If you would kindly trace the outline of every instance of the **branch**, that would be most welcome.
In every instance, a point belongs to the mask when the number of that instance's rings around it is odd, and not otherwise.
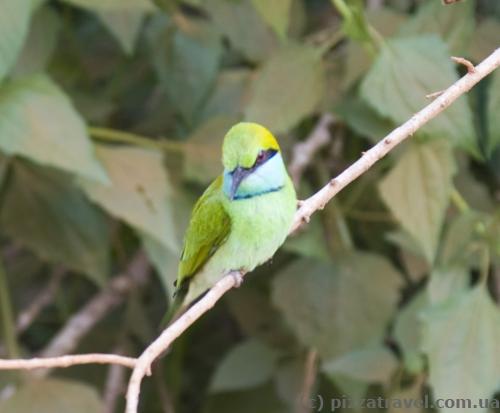
[[[16,330],[17,334],[21,334],[29,328],[29,327],[38,316],[43,309],[52,302],[58,290],[66,271],[59,267],[53,270],[50,280],[46,287],[36,296],[27,308],[18,315],[16,322]]]
[[[364,153],[362,157],[307,200],[303,201],[295,216],[290,233],[294,232],[303,222],[308,222],[311,215],[316,211],[321,209],[342,189],[357,178],[387,154],[397,145],[412,135],[420,128],[447,108],[460,96],[467,92],[477,83],[500,65],[500,47],[474,69],[451,86],[432,102],[401,126],[396,129],[369,150]],[[127,394],[127,400],[126,413],[137,413],[141,381],[145,375],[149,375],[153,361],[169,347],[175,339],[181,335],[184,331],[213,306],[225,293],[238,284],[237,278],[233,272],[226,275],[215,284],[207,293],[172,324],[165,329],[158,338],[147,347],[138,359],[130,379]]]
[[[289,165],[288,170],[294,184],[297,187],[300,181],[300,179],[305,169],[310,163],[317,151],[327,144],[330,140],[329,126],[335,121],[331,114],[323,114],[311,133],[303,142],[301,142],[294,146],[293,151],[292,160]]]
[[[47,358],[17,359],[8,360],[0,359],[0,370],[19,370],[17,369],[29,370],[41,368],[63,368],[76,365],[89,364],[116,364],[130,368],[134,368],[136,364],[136,359],[112,354],[105,354],[93,353],[95,354],[69,355]]]
[[[140,251],[132,260],[125,272],[125,274],[114,277],[106,288],[101,291],[84,306],[81,310],[71,317],[71,318],[40,354],[41,357],[55,357],[70,353],[74,350],[82,337],[86,334],[112,309],[122,303],[125,297],[132,289],[145,282],[149,272],[149,265],[146,256]]]

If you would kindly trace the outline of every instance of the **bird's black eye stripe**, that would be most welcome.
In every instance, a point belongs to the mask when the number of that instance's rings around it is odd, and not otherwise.
[[[268,149],[270,150],[261,151],[257,157],[254,167],[261,165],[274,156],[277,152],[277,151],[273,149]]]

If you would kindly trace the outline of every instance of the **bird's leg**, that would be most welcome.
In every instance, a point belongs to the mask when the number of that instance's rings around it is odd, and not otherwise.
[[[234,281],[234,284],[235,288],[239,288],[243,282],[243,272],[240,270],[236,270],[238,271],[233,271],[229,274],[233,277]]]

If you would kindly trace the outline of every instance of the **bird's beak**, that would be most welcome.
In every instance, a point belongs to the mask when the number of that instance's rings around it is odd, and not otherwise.
[[[230,191],[230,200],[234,200],[235,197],[239,187],[244,178],[249,175],[250,171],[247,169],[241,167],[237,167],[231,174],[232,178],[232,181]]]

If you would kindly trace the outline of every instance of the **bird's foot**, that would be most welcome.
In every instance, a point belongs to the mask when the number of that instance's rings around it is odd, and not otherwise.
[[[243,282],[243,272],[241,271],[233,271],[229,274],[231,274],[234,280],[234,286],[235,288],[239,288]]]

